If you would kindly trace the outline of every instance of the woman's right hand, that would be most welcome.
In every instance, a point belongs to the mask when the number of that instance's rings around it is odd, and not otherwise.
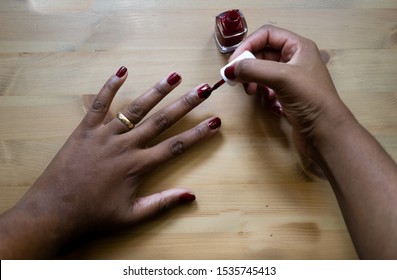
[[[336,125],[347,118],[352,118],[351,114],[339,97],[330,75],[321,57],[319,50],[314,42],[289,31],[270,25],[264,25],[245,40],[233,54],[230,58],[230,62],[246,50],[251,52],[256,56],[257,60],[247,59],[238,62],[225,72],[233,79],[245,83],[247,93],[252,95],[256,92],[275,93],[278,100],[282,106],[282,111],[293,127],[295,144],[301,153],[310,156],[310,148],[307,144],[311,142],[310,137],[325,129],[329,131],[331,125]]]
[[[245,40],[230,58],[232,60],[246,50],[252,51],[258,59],[249,59],[241,60],[225,70],[226,77],[249,84],[246,88],[248,93],[260,92],[267,88],[274,91],[283,108],[284,113],[292,125],[295,144],[300,152],[315,161],[322,169],[332,186],[359,257],[370,259],[397,259],[397,244],[395,240],[397,233],[397,166],[393,160],[370,133],[358,123],[339,97],[328,71],[314,42],[286,30],[271,26],[264,26]]]

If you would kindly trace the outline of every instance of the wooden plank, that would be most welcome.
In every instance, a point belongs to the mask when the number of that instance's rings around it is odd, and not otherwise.
[[[119,110],[171,71],[180,71],[184,82],[153,111],[169,103],[201,83],[214,84],[219,78],[219,70],[228,58],[218,52],[213,41],[214,17],[219,13],[232,7],[242,9],[247,18],[250,33],[266,22],[287,28],[312,39],[329,54],[328,67],[341,96],[360,122],[377,138],[393,158],[397,160],[397,112],[396,107],[397,77],[397,1],[391,0],[275,1],[171,1],[149,0],[142,1],[72,0],[47,1],[43,0],[2,0],[0,7],[0,212],[7,210],[18,200],[41,173],[83,117],[88,104],[86,94],[96,94],[108,77],[124,64],[129,70],[129,78],[115,98],[111,112]],[[327,181],[307,177],[302,170],[301,161],[292,143],[290,126],[260,106],[256,97],[247,97],[240,86],[232,88],[223,85],[204,103],[156,140],[154,144],[191,127],[205,118],[216,115],[222,118],[222,128],[218,135],[154,171],[146,180],[139,194],[144,195],[174,187],[189,187],[197,193],[197,200],[194,204],[180,207],[161,217],[120,233],[96,239],[60,258],[98,259],[356,259],[356,255],[332,190]]]
[[[219,10],[187,10],[182,12],[178,10],[166,12],[160,9],[142,10],[126,10],[111,12],[88,13],[83,16],[77,13],[49,14],[40,14],[29,12],[18,12],[10,13],[0,10],[0,50],[9,52],[60,51],[102,51],[106,50],[165,49],[173,50],[178,49],[192,50],[215,49],[213,39],[214,19]],[[318,42],[320,46],[334,49],[359,48],[395,48],[397,28],[395,21],[397,14],[397,9],[284,9],[253,8],[244,10],[248,22],[250,34],[262,25],[271,23],[294,31]],[[187,23],[189,28],[185,26],[182,22]]]
[[[120,91],[123,96],[133,97],[143,92],[170,72],[176,70],[183,76],[183,83],[177,91],[187,91],[203,82],[214,83],[219,79],[219,70],[226,62],[226,58],[214,50],[205,50],[193,53],[188,50],[164,50],[160,52],[153,50],[142,50],[138,51],[101,52],[93,53],[46,53],[0,54],[0,62],[3,67],[0,71],[0,95],[18,96],[23,95],[71,95],[96,94],[109,76],[115,72],[122,64],[129,68],[129,78]],[[328,67],[337,87],[340,92],[386,92],[393,93],[397,91],[397,82],[395,78],[397,74],[397,57],[394,50],[354,49],[356,50],[327,50],[330,56]],[[228,87],[224,86],[219,91],[228,92]]]

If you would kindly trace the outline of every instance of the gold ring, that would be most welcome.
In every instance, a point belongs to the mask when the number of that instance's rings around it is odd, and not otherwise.
[[[117,113],[117,118],[130,130],[134,128],[135,125],[127,118],[120,112]]]

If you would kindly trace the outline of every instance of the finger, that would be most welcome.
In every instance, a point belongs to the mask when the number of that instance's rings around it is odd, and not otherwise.
[[[277,91],[282,86],[282,82],[286,80],[288,75],[291,75],[290,71],[293,66],[284,63],[280,63],[272,61],[262,60],[245,59],[236,63],[234,67],[234,76],[237,81],[245,83],[256,83],[263,86],[267,86]]]
[[[193,202],[196,198],[194,193],[187,189],[170,189],[144,197],[138,198],[134,201],[132,209],[132,213],[128,213],[129,217],[126,218],[131,223],[135,223],[140,222],[151,217],[165,212],[176,206],[185,204]]]
[[[246,93],[248,94],[246,95],[253,95],[257,93],[258,84],[254,83],[243,83],[245,84],[244,88]]]
[[[88,112],[95,100],[97,96],[98,95],[92,94],[83,94],[81,97],[82,102],[83,104],[83,108],[86,114]],[[109,110],[104,119],[103,123],[106,124],[111,121],[115,117],[112,113],[111,110]]]
[[[276,98],[271,101],[271,111],[276,115],[280,117],[283,115],[283,111],[281,103],[279,102],[277,98]]]
[[[280,117],[283,116],[283,111],[282,106],[277,97],[275,93],[272,89],[265,87],[261,87],[265,90],[261,93],[261,102],[263,107],[270,110],[272,113]]]
[[[269,96],[269,88],[265,86],[259,85],[256,83],[244,83],[245,85],[244,87],[247,94],[250,95],[259,94],[266,95],[266,97]]]
[[[276,99],[277,95],[276,97],[276,93],[273,89],[266,87],[268,95],[267,96],[268,100],[272,100]]]
[[[170,159],[182,154],[195,145],[206,140],[208,138],[216,133],[219,129],[221,125],[221,120],[217,117],[213,117],[215,118],[208,119],[202,122],[193,128],[175,136],[162,142],[153,147],[149,148],[145,151],[148,155],[145,159],[143,163],[147,168],[152,168]]]
[[[256,59],[261,59],[275,61],[280,61],[282,60],[281,53],[279,50],[275,50],[269,47],[265,47],[262,51],[256,52],[255,51],[255,55]]]
[[[167,106],[149,118],[143,123],[132,131],[137,135],[136,140],[138,144],[145,145],[151,140],[158,136],[162,132],[168,128],[194,108],[200,104],[210,96],[211,92],[211,88],[208,84],[204,84],[195,89],[181,97],[175,102]]]
[[[325,50],[319,50],[321,58],[325,65],[326,64],[329,62],[330,58],[331,58],[329,53]]]
[[[89,108],[87,113],[83,119],[82,124],[88,127],[94,127],[100,125],[102,125],[108,112],[111,103],[115,95],[127,78],[128,75],[126,67],[122,66],[117,72],[109,78],[100,91],[92,104]]]
[[[171,73],[165,78],[160,81],[146,92],[140,96],[134,101],[130,103],[128,107],[122,110],[122,114],[129,120],[134,124],[138,124],[147,114],[151,109],[155,106],[167,95],[175,88],[181,83],[181,77],[177,72]],[[129,130],[119,119],[115,118],[109,123],[108,128],[111,132],[119,134],[119,133],[123,133]]]
[[[275,50],[281,51],[282,57],[286,58],[292,55],[295,50],[294,47],[300,41],[302,37],[290,31],[277,27],[270,25],[264,25],[245,39],[236,50],[229,59],[231,61],[247,50],[253,53],[255,53],[269,47]],[[286,61],[290,61],[287,58]]]

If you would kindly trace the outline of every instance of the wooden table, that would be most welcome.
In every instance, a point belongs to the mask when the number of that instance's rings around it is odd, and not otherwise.
[[[202,82],[213,84],[219,79],[218,71],[228,59],[216,49],[213,38],[215,15],[230,8],[240,8],[246,16],[250,34],[266,22],[292,30],[315,41],[330,57],[328,66],[341,96],[361,123],[378,139],[395,160],[397,153],[397,0],[365,1],[361,0],[325,1],[286,0],[252,1],[164,1],[157,0],[131,1],[96,0],[1,0],[0,5],[0,212],[5,211],[17,201],[41,173],[84,115],[84,94],[96,94],[106,79],[122,65],[129,67],[129,79],[120,91],[114,104],[114,110],[121,108],[168,73],[175,70],[183,75],[183,83],[162,104],[168,103]],[[292,145],[289,124],[261,109],[256,98],[246,96],[240,86],[234,87],[223,86],[213,96],[174,127],[167,135],[181,131],[214,114],[223,120],[220,134],[152,173],[142,189],[142,195],[177,186],[189,187],[197,193],[197,203],[180,207],[157,219],[120,233],[94,240],[66,254],[62,258],[95,259],[353,259],[357,258],[333,193],[327,181],[310,178],[302,171],[297,153]]]

